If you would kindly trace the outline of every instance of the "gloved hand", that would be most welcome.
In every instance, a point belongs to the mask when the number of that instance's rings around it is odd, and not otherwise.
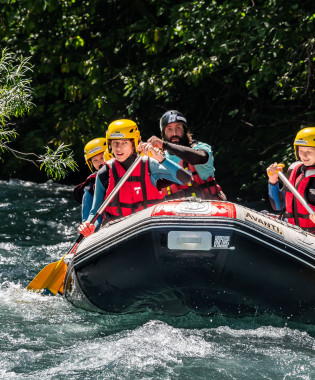
[[[86,221],[81,224],[78,229],[78,232],[84,236],[85,238],[94,233],[95,229],[95,225],[90,223]]]

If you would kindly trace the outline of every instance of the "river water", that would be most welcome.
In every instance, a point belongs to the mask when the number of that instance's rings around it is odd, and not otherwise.
[[[25,290],[28,284],[44,266],[59,259],[73,244],[77,237],[76,229],[80,219],[80,209],[72,198],[71,188],[50,182],[40,185],[11,179],[8,183],[0,180],[0,379],[205,379],[315,379],[315,326],[291,323],[276,316],[268,315],[251,318],[225,318],[221,316],[201,317],[191,313],[183,317],[164,317],[148,313],[120,316],[106,316],[75,308],[62,297],[43,296]]]

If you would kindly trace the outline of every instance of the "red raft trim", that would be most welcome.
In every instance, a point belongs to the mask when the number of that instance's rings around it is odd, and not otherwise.
[[[194,216],[198,217],[213,216],[221,217],[236,218],[236,209],[233,203],[219,201],[197,202],[186,202],[182,200],[175,200],[161,203],[154,207],[151,216]]]

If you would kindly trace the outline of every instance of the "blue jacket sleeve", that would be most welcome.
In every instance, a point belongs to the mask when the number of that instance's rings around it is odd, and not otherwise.
[[[189,172],[185,170],[180,166],[167,158],[161,163],[154,159],[150,157],[149,163],[150,165],[151,181],[154,186],[156,186],[157,181],[162,178],[179,184],[184,184],[188,183],[191,178],[191,176]],[[179,179],[181,177],[183,181]],[[184,179],[185,176],[185,181]]]
[[[198,144],[197,145],[193,147],[193,149],[198,150],[198,149],[203,150],[207,152],[209,157],[207,162],[204,164],[199,164],[195,165],[195,168],[198,174],[202,180],[205,180],[209,178],[209,176],[210,176],[214,177],[215,173],[214,162],[212,147],[206,143],[198,142]]]
[[[279,182],[275,184],[268,183],[268,192],[271,205],[274,211],[281,211],[285,209],[285,202],[284,191],[279,189]]]
[[[82,218],[82,222],[86,221],[89,215],[90,211],[92,207],[93,200],[93,196],[89,191],[85,190],[84,191],[84,192],[82,200],[82,208],[81,212]]]
[[[88,222],[91,222],[93,218],[102,204],[105,198],[106,190],[98,176],[97,175],[96,180],[94,194],[92,207],[90,211],[90,213],[87,219]],[[96,230],[98,230],[101,224],[103,219],[103,215],[100,215],[98,219],[96,220],[95,224]]]

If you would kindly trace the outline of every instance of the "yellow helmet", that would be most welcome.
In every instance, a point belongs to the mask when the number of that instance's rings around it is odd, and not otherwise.
[[[117,139],[133,139],[135,147],[136,149],[141,138],[140,133],[140,132],[137,125],[134,121],[127,119],[121,119],[113,122],[108,126],[108,129],[106,133],[106,138],[109,144],[110,140]]]
[[[306,127],[308,128],[301,129],[297,134],[295,138],[294,143],[295,155],[298,160],[300,160],[298,153],[298,146],[306,146],[315,147],[315,127]]]
[[[103,152],[104,152],[104,158],[106,162],[106,151],[108,156],[108,153],[109,155],[106,138],[96,138],[87,143],[84,148],[84,154],[85,160],[91,171],[93,172],[93,166],[90,160],[93,157]],[[107,160],[109,159],[111,158],[107,158]]]
[[[113,159],[113,154],[109,152],[108,147],[107,145],[106,150],[104,153],[104,161],[109,161],[112,157]]]

